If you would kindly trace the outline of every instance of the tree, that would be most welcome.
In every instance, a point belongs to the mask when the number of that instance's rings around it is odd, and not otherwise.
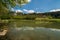
[[[24,4],[28,3],[28,0],[0,0],[0,14],[3,13],[8,12],[11,8],[16,6],[16,5],[20,6]]]

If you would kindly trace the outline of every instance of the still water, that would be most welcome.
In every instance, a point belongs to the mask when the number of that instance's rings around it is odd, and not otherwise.
[[[57,28],[60,28],[60,23],[52,22],[47,22],[33,21],[12,21],[11,23],[10,21],[9,28],[9,32],[7,34],[7,39],[10,40],[60,40],[60,29]]]

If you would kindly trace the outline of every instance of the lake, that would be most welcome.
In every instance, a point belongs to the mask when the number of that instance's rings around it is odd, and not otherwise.
[[[59,30],[60,26],[60,23],[58,22],[47,22],[41,21],[43,22],[39,21],[27,20],[13,20],[15,21],[10,21],[9,24],[9,30],[6,36],[8,37],[5,39],[10,40],[60,40],[60,28]]]

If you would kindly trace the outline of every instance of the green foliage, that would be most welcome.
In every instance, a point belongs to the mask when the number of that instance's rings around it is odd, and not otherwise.
[[[7,7],[5,8],[13,7],[19,4],[21,6],[23,4],[27,4],[28,0],[0,0],[1,7]]]
[[[18,5],[22,6],[20,5],[25,4],[27,3],[27,0],[0,0],[0,15],[3,13],[8,13],[11,8],[16,6],[16,5],[20,6]],[[23,2],[22,3],[22,1],[23,1]]]

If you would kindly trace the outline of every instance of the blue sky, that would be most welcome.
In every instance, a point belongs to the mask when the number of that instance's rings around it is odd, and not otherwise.
[[[17,6],[13,9],[18,10],[24,10],[22,9],[30,10],[34,10],[35,12],[39,11],[37,12],[47,12],[54,9],[60,9],[60,0],[31,0],[31,2],[27,4],[22,6],[21,8]]]

